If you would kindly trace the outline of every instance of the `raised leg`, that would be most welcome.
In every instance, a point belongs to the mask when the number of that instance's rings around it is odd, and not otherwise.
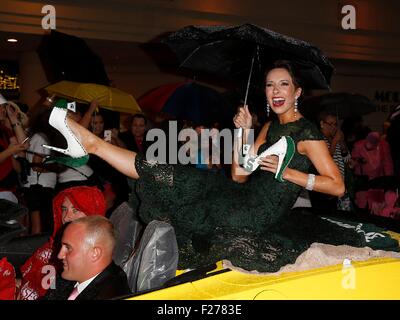
[[[103,140],[92,133],[88,130],[69,118],[67,118],[67,123],[70,128],[86,150],[87,152],[98,156],[123,174],[134,179],[138,179],[139,177],[135,168],[135,163],[136,153],[132,151],[118,147]]]
[[[60,107],[54,107],[50,117],[49,123],[62,134],[67,141],[68,145],[67,149],[56,148],[52,146],[44,145],[43,146],[50,149],[70,156],[78,162],[81,159],[87,161],[87,152],[98,156],[122,173],[127,176],[134,179],[138,179],[139,177],[135,168],[135,161],[136,153],[116,146],[106,142],[92,133],[88,130],[71,119],[67,114],[65,106],[61,105]]]

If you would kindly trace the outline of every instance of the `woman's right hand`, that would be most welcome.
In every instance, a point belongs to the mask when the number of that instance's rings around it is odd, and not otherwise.
[[[237,129],[238,128],[248,129],[252,128],[252,116],[249,110],[247,105],[243,106],[245,107],[239,107],[238,111],[234,118],[233,117],[233,121]]]

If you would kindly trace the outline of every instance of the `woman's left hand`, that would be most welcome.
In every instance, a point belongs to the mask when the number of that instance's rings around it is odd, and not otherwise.
[[[278,164],[278,157],[273,155],[269,155],[271,156],[262,157],[259,159],[260,169],[266,171],[273,172],[271,173],[275,173],[277,172]]]
[[[12,124],[18,122],[18,116],[17,112],[13,106],[7,103],[6,108],[7,115],[10,120]]]

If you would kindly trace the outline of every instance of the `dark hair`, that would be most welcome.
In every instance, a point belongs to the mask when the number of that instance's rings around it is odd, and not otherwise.
[[[143,114],[137,113],[138,114],[134,114],[132,117],[131,122],[132,125],[134,119],[144,119],[145,123],[146,126],[147,124],[147,119]]]
[[[265,80],[267,75],[270,71],[274,69],[281,68],[287,70],[291,77],[294,85],[297,88],[302,88],[302,82],[298,76],[296,74],[295,67],[294,69],[293,63],[288,60],[279,60],[275,61],[272,67],[272,68],[267,69],[264,75],[264,82]]]
[[[322,121],[326,120],[327,117],[332,117],[337,118],[337,117],[334,113],[329,111],[324,110],[322,111],[318,114],[318,123],[320,123]]]

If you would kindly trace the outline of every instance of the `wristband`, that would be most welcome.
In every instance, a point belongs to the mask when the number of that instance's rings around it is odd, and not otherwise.
[[[307,183],[305,189],[311,191],[313,190],[315,182],[315,175],[313,174],[308,174],[308,178]]]

